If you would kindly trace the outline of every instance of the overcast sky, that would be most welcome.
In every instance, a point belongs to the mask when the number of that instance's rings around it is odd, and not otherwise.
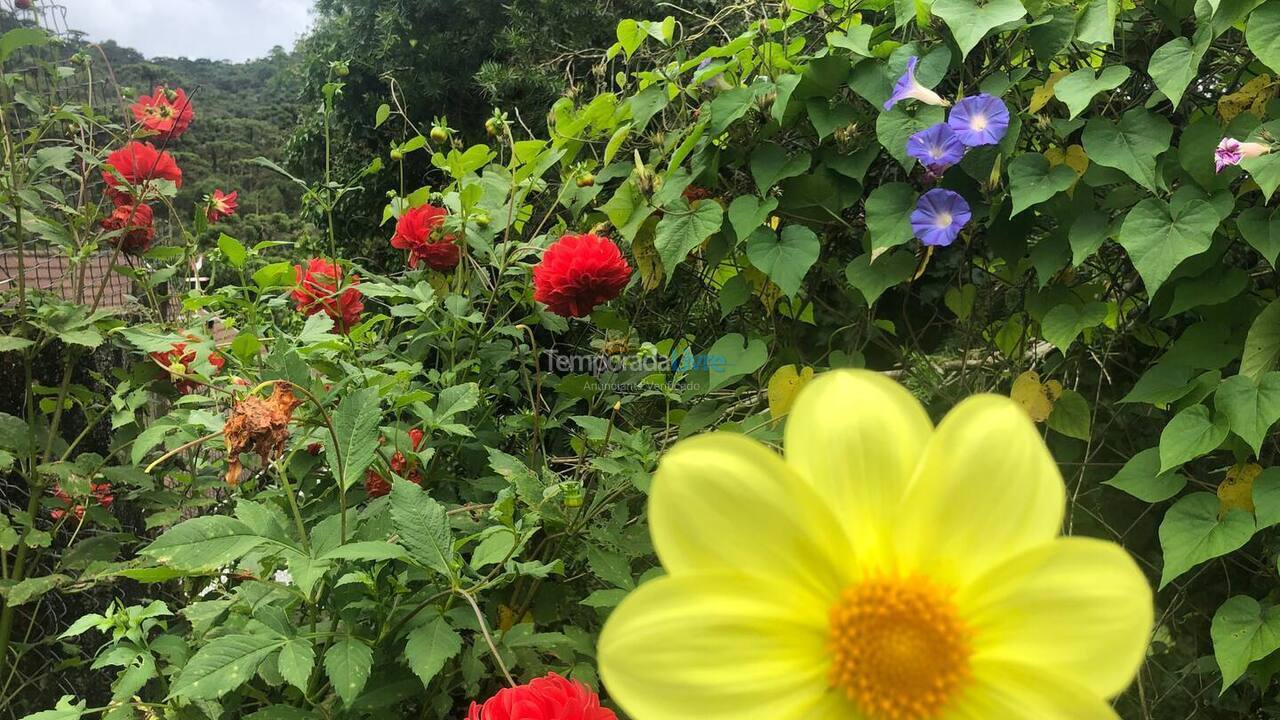
[[[275,44],[289,49],[310,24],[311,0],[55,0],[67,8],[67,23],[70,28],[84,31],[90,39],[99,41],[111,39],[123,46],[133,47],[148,57],[156,56],[220,59],[242,61],[265,56]]]

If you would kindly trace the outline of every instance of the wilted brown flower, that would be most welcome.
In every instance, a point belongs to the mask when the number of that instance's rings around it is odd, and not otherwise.
[[[264,466],[282,453],[288,436],[288,426],[294,410],[301,402],[285,384],[276,384],[272,395],[266,400],[256,396],[247,397],[235,406],[225,426],[224,432],[229,459],[226,482],[233,487],[239,483],[242,470],[240,454],[244,452],[257,452]]]

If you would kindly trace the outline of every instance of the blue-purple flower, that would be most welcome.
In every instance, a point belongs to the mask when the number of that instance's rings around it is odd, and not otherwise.
[[[931,175],[937,176],[951,166],[959,162],[963,156],[966,149],[953,130],[945,123],[938,123],[909,137],[906,148],[909,156],[919,161]]]
[[[962,229],[971,219],[970,207],[962,196],[950,190],[935,188],[923,194],[918,201],[916,210],[911,213],[910,220],[914,234],[925,246],[948,246],[952,244]]]
[[[1009,126],[1010,115],[1006,106],[999,98],[985,93],[959,100],[949,113],[948,124],[963,144],[970,147],[997,144],[1006,134]]]
[[[951,104],[933,91],[920,84],[915,77],[915,71],[919,60],[917,56],[911,56],[908,60],[906,72],[897,80],[890,98],[884,103],[884,110],[889,111],[897,102],[911,98],[930,105],[946,107]]]

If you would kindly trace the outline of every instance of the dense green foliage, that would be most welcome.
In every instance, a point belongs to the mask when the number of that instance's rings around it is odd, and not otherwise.
[[[1139,559],[1158,591],[1158,628],[1137,684],[1115,702],[1121,718],[1272,717],[1280,616],[1275,610],[1280,486],[1274,425],[1280,418],[1280,315],[1271,196],[1280,184],[1280,155],[1262,154],[1215,173],[1214,149],[1223,137],[1274,143],[1280,0],[1133,4],[950,0],[860,4],[803,0],[778,8],[734,7],[715,22],[622,21],[605,41],[597,74],[569,64],[573,84],[535,124],[523,108],[556,89],[544,50],[598,16],[581,7],[467,4],[461,12],[391,1],[322,4],[321,25],[302,47],[304,105],[317,109],[292,136],[292,165],[257,164],[250,179],[266,207],[306,208],[322,231],[305,246],[358,274],[364,314],[349,327],[296,311],[294,264],[307,261],[228,225],[215,241],[197,227],[150,251],[132,275],[151,300],[195,253],[207,253],[230,281],[214,290],[181,294],[181,318],[166,320],[157,301],[139,317],[94,311],[45,294],[9,293],[0,348],[26,365],[55,342],[68,347],[62,384],[31,389],[20,416],[0,415],[0,460],[31,500],[0,519],[4,606],[0,621],[0,666],[54,645],[110,683],[65,698],[44,720],[90,717],[259,718],[457,717],[504,682],[557,670],[596,685],[595,638],[612,607],[658,569],[646,530],[644,498],[657,457],[677,439],[715,426],[777,444],[793,391],[812,371],[863,366],[898,376],[938,415],[972,392],[1011,393],[1041,424],[1069,485],[1071,510],[1065,533],[1118,539]],[[79,188],[96,180],[95,162],[131,132],[88,106],[51,107],[62,90],[6,74],[5,247],[33,232],[74,259],[111,250]],[[532,300],[530,268],[558,236],[595,227],[619,242],[637,272],[624,296],[582,320],[563,319]],[[913,56],[921,83],[952,100],[981,91],[1002,99],[1012,115],[1007,134],[930,179],[906,151],[909,136],[947,117],[943,108],[907,101],[883,107]],[[429,202],[445,208],[464,260],[449,273],[409,267],[385,244],[396,216]],[[241,166],[235,147],[278,110],[262,107],[260,117],[192,131],[176,148],[195,185]],[[101,588],[126,588],[128,598],[75,621],[62,640],[43,633],[12,643],[5,628],[44,600]],[[935,184],[964,196],[974,216],[952,246],[922,248],[908,219],[921,194]],[[262,454],[226,455],[248,407],[287,388],[296,398]],[[564,355],[721,358],[715,365],[587,373],[546,363],[547,349]],[[109,450],[92,453],[62,429],[64,409],[112,428]],[[133,360],[89,386],[71,372],[89,350],[110,347]],[[88,507],[49,522],[55,484]],[[191,79],[234,98],[238,87],[195,62]],[[279,93],[280,57],[243,69]],[[71,78],[88,71],[53,47],[47,73]],[[447,115],[461,130],[445,142],[431,140],[428,116]],[[179,341],[200,348],[192,362],[149,359]],[[114,484],[112,509],[95,504],[91,482]],[[491,99],[509,119],[481,132]],[[212,321],[232,337],[217,349],[203,329]],[[365,488],[370,472],[392,483],[385,497]],[[228,465],[244,460],[244,474],[229,486]],[[267,225],[261,240],[295,241]],[[477,82],[495,87],[477,104]]]

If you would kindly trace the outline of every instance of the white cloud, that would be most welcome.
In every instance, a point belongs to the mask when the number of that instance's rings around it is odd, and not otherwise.
[[[149,57],[178,57],[220,59],[242,61],[265,56],[275,44],[288,48],[310,27],[311,0],[57,0],[67,8],[66,21],[68,27],[85,32],[92,41],[114,40],[122,46],[133,47]]]

